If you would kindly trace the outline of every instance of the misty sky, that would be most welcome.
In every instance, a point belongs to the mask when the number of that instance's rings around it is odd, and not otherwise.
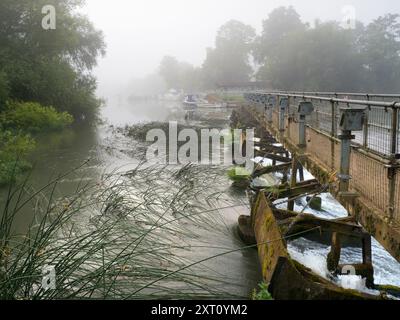
[[[275,7],[292,5],[301,16],[303,21],[312,22],[316,19],[324,20],[342,20],[343,15],[342,10],[345,5],[353,5],[356,10],[356,18],[364,22],[368,22],[377,17],[386,13],[400,13],[400,0],[336,0],[332,1],[312,0],[137,0],[87,0],[87,4],[82,11],[87,14],[96,27],[104,31],[107,48],[107,56],[100,61],[95,73],[99,81],[99,94],[107,96],[119,88],[126,86],[131,79],[142,77],[155,71],[163,55],[172,55],[181,60],[200,66],[206,56],[206,47],[213,46],[216,33],[221,25],[231,19],[236,19],[251,25],[260,31],[262,22]]]

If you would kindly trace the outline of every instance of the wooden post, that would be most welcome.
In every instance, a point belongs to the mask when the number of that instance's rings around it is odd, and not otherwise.
[[[367,234],[363,237],[362,242],[362,248],[363,264],[372,264],[372,259],[371,236],[368,234]]]
[[[341,252],[341,246],[339,234],[337,232],[333,232],[332,235],[331,251],[328,255],[327,260],[327,267],[329,271],[334,272],[337,270],[339,265]]]
[[[298,169],[299,171],[299,177],[301,182],[305,181],[304,180],[304,169],[302,165],[300,165]]]
[[[297,183],[297,179],[298,163],[297,158],[294,156],[292,160],[291,175],[290,186],[291,188],[295,187]],[[287,209],[290,211],[294,211],[294,200],[292,200],[288,202],[288,203]]]

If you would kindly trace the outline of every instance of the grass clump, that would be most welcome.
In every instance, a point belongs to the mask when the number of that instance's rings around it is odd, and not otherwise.
[[[251,174],[249,171],[242,167],[234,167],[234,168],[229,169],[227,174],[230,180],[234,182],[240,182],[247,181],[251,178]]]
[[[233,292],[234,280],[227,275],[222,276],[210,269],[197,253],[212,246],[199,237],[198,231],[212,227],[213,232],[224,232],[218,229],[217,216],[210,205],[220,194],[211,194],[209,185],[214,177],[202,167],[188,166],[175,171],[167,167],[144,167],[140,165],[129,172],[105,174],[98,180],[84,185],[80,183],[75,192],[60,199],[53,199],[58,182],[70,173],[60,176],[36,192],[30,192],[26,183],[15,187],[10,187],[4,207],[0,209],[0,299],[22,299],[27,300],[48,299],[167,299],[240,298]],[[14,222],[26,205],[34,210],[35,216],[25,235],[15,235],[12,231]],[[43,266],[53,266],[56,273],[56,289],[46,289],[42,282]],[[216,257],[231,249],[218,247]]]
[[[252,296],[252,300],[272,300],[272,297],[268,290],[268,286],[266,283],[263,283],[259,284],[259,290],[254,289],[253,295]]]

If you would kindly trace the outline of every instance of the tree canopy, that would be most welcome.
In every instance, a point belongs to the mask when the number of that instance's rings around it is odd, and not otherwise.
[[[317,20],[312,25],[302,21],[300,16],[293,7],[281,7],[272,11],[263,22],[261,34],[257,35],[252,27],[235,20],[229,21],[220,28],[216,36],[214,48],[208,48],[206,58],[201,68],[189,67],[190,72],[183,72],[182,63],[171,57],[162,61],[161,74],[166,80],[170,87],[185,88],[186,82],[195,79],[191,84],[199,89],[214,89],[220,84],[246,82],[254,78],[263,82],[269,83],[271,88],[283,90],[328,91],[361,91],[391,93],[400,91],[400,14],[388,14],[378,18],[366,25],[358,21],[354,29],[343,28],[338,22],[332,21],[322,22]]]
[[[279,89],[292,90],[348,91],[397,92],[400,88],[400,52],[399,48],[400,40],[399,15],[389,14],[375,20],[366,26],[358,22],[355,29],[344,29],[336,21],[324,22],[316,21],[313,27],[301,22],[299,15],[291,8],[278,8],[264,21],[262,34],[257,39],[255,45],[255,58],[261,66],[257,74],[257,79],[270,81],[272,87]]]
[[[240,82],[249,81],[253,71],[249,61],[251,51],[254,39],[256,35],[254,28],[239,21],[231,20],[222,26],[218,31],[215,42],[215,48],[208,48],[206,60],[203,65],[204,80],[207,87],[214,87],[219,84],[223,83],[227,83],[235,81]]]
[[[182,89],[188,91],[193,91],[202,87],[201,71],[188,63],[178,61],[175,57],[169,56],[164,56],[160,64],[159,69],[159,73],[163,78],[166,83],[168,89]]]
[[[45,105],[52,105],[60,111],[68,111],[77,119],[85,118],[94,119],[100,101],[95,97],[96,81],[90,72],[96,64],[97,58],[105,53],[105,45],[102,32],[98,31],[86,17],[77,13],[76,9],[83,4],[83,0],[1,0],[0,8],[0,106],[5,104],[5,100],[35,101]],[[43,30],[42,23],[44,16],[41,9],[46,5],[53,5],[56,10],[56,29]]]

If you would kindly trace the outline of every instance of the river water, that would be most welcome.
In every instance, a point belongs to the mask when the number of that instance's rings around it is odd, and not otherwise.
[[[101,110],[101,116],[103,123],[93,127],[76,126],[61,133],[51,134],[38,138],[38,146],[31,158],[34,168],[31,173],[29,183],[33,190],[37,190],[59,175],[74,168],[79,168],[58,183],[55,193],[54,198],[62,198],[74,193],[79,185],[85,182],[95,181],[105,172],[110,172],[114,170],[127,171],[137,166],[139,161],[135,155],[137,144],[134,140],[122,134],[119,128],[152,121],[164,122],[170,120],[183,121],[185,113],[178,104],[169,102],[151,101],[144,101],[125,105],[109,104]],[[236,230],[238,215],[243,214],[248,214],[247,201],[244,194],[230,194],[230,181],[225,178],[225,174],[221,172],[223,183],[219,188],[226,191],[226,197],[232,197],[232,202],[244,204],[215,211],[219,218],[219,225],[214,228],[224,232],[215,231],[211,228],[200,231],[200,242],[206,245],[189,253],[191,260],[196,261],[219,254],[222,250],[214,247],[222,247],[226,250],[239,250],[204,263],[213,273],[231,282],[231,286],[222,291],[230,290],[239,297],[248,298],[261,281],[261,275],[256,250],[252,249],[240,250],[243,245],[240,241]],[[14,228],[16,233],[24,234],[33,216],[33,202],[31,206],[27,206],[19,213]],[[229,114],[224,115],[227,127]],[[81,165],[90,158],[89,164]],[[7,190],[2,190],[3,197]]]
[[[313,270],[314,272],[327,279],[330,280],[330,273],[327,268],[326,263],[326,258],[330,250],[330,246],[311,241],[303,238],[288,243],[288,248],[289,252],[294,259]],[[379,243],[376,239],[372,237],[372,257],[374,269],[374,283],[381,285],[392,285],[400,287],[400,263],[395,260]],[[306,197],[301,198],[296,201],[294,211],[308,213],[324,219],[335,219],[349,216],[347,211],[330,193],[324,193],[320,195],[322,202],[322,210],[320,211],[307,207],[307,201]],[[379,292],[374,292],[366,288],[361,277],[342,276],[334,282],[349,289],[355,289],[371,293],[379,294]],[[346,247],[342,249],[340,264],[362,263],[362,251],[361,247]],[[277,200],[277,208],[286,209],[286,203],[282,203],[282,200]],[[305,179],[310,180],[315,178],[305,169]],[[300,175],[296,178],[300,181]]]

